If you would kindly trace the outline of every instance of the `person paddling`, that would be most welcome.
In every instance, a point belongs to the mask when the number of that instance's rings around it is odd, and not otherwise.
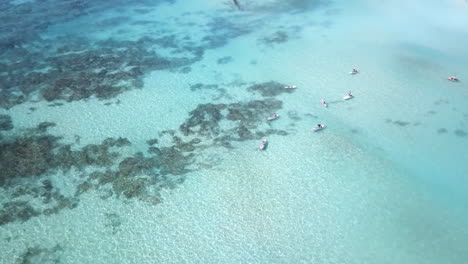
[[[324,99],[320,99],[320,101],[322,104],[323,105],[326,107],[328,106],[325,100]]]
[[[349,72],[349,74],[353,75],[358,73],[357,69],[354,67],[353,68],[351,72]]]
[[[453,76],[448,78],[449,81],[455,82],[459,81],[457,77],[457,75],[455,75]]]

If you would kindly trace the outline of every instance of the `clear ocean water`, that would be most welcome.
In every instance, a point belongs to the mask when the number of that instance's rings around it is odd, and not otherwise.
[[[394,1],[268,0],[238,0],[239,8],[231,1],[130,0],[102,1],[5,0],[0,3],[0,175],[0,263],[429,263],[468,263],[468,162],[468,3],[462,0]],[[257,149],[264,138],[270,142],[264,151]],[[327,126],[319,132],[310,131],[319,123]],[[273,121],[265,120],[275,112],[281,116]],[[342,100],[349,90],[355,96],[350,100]],[[456,74],[460,81],[451,83],[447,78]],[[283,89],[287,85],[296,85],[298,89]],[[356,66],[358,74],[348,74]],[[327,101],[328,107],[321,105],[320,99]]]

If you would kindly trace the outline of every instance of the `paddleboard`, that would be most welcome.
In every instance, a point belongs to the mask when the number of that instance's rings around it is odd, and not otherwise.
[[[264,140],[266,141],[262,142],[260,146],[259,145],[259,150],[265,150],[268,143],[268,141]]]
[[[322,127],[316,127],[312,128],[312,132],[313,131],[316,132],[314,131],[319,131],[326,127],[325,125],[322,125]]]
[[[323,105],[326,107],[328,107],[328,105],[322,98],[320,101],[322,104]]]
[[[280,115],[275,115],[277,116],[273,115],[269,117],[268,116],[267,120],[270,121],[278,118],[279,116]]]

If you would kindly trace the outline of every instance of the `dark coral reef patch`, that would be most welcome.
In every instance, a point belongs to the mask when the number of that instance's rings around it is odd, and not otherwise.
[[[0,170],[2,171],[0,179],[0,186],[5,184],[11,177],[26,177],[35,175],[39,175],[44,173],[54,166],[54,157],[53,150],[58,147],[58,137],[47,135],[35,135],[28,137],[17,137],[11,142],[5,142],[0,145]]]
[[[63,251],[63,247],[59,244],[58,244],[51,248],[46,248],[37,246],[33,247],[28,247],[17,259],[15,263],[27,264],[34,263],[61,263],[61,255]]]
[[[12,121],[10,116],[6,115],[4,115],[0,114],[0,131],[5,131],[13,129],[13,126]]]
[[[103,1],[81,0],[66,0],[57,2],[53,0],[41,0],[39,5],[36,1],[21,1],[21,4],[15,4],[14,1],[0,1],[0,21],[2,21],[0,28],[0,54],[16,48],[24,46],[30,43],[41,39],[40,34],[47,30],[51,26],[61,23],[73,20],[80,17],[95,15],[101,12],[117,8],[123,8],[128,5],[135,8],[135,2],[131,0],[118,0],[111,2]],[[138,2],[139,6],[143,7],[147,10],[161,3],[168,2],[173,2],[173,0],[144,0]],[[114,23],[122,20],[122,18],[112,18],[113,23],[107,22],[108,26],[114,26]]]
[[[464,137],[468,136],[468,132],[465,131],[461,129],[456,129],[454,132],[455,135],[459,137]]]
[[[228,148],[232,148],[231,142],[242,141],[257,139],[273,134],[282,135],[288,135],[287,131],[272,129],[262,129],[262,125],[264,124],[266,119],[271,113],[276,112],[282,108],[282,102],[276,99],[270,98],[262,100],[254,100],[245,102],[226,104],[200,104],[197,108],[190,112],[190,116],[179,128],[181,133],[185,136],[195,136],[204,138],[207,140],[212,140],[213,144]],[[225,124],[225,128],[222,124]]]
[[[123,92],[132,89],[143,87],[142,77],[145,73],[155,70],[164,70],[184,67],[200,59],[196,57],[188,58],[170,58],[159,56],[152,47],[159,42],[155,38],[143,37],[136,41],[118,41],[110,39],[105,41],[92,42],[85,39],[69,37],[49,41],[50,50],[39,52],[44,48],[44,44],[27,50],[23,48],[21,56],[14,55],[22,48],[16,48],[6,55],[6,59],[0,66],[4,66],[6,70],[1,75],[4,88],[0,94],[0,106],[6,108],[34,99],[75,101],[95,97],[101,99],[110,99]],[[55,43],[66,43],[61,45]]]
[[[255,84],[247,88],[248,91],[258,93],[265,97],[274,97],[284,93],[292,93],[296,90],[294,89],[284,89],[285,85],[283,84],[272,81],[268,82],[267,82],[256,84]]]
[[[404,121],[398,120],[396,121],[393,122],[393,123],[399,126],[404,127],[408,126],[408,125],[412,123]]]

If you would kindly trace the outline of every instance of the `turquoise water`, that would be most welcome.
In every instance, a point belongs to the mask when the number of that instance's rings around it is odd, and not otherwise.
[[[0,3],[2,19],[0,49],[1,86],[0,107],[0,203],[0,263],[464,263],[468,261],[467,163],[468,131],[468,87],[465,80],[468,69],[468,3],[454,0],[374,3],[364,0],[343,3],[327,1],[238,1],[243,9],[239,10],[229,1],[117,1],[110,4],[102,1],[15,1]],[[264,137],[270,142],[266,151],[257,150]],[[310,131],[318,122],[328,126],[320,132]],[[265,119],[277,112],[281,117],[268,123]],[[355,97],[346,101],[342,99],[351,89]],[[446,81],[457,73],[461,82]],[[285,90],[283,85],[298,85],[296,90]],[[321,97],[328,102],[328,109],[319,104]],[[354,66],[360,71],[355,75],[347,74]]]

